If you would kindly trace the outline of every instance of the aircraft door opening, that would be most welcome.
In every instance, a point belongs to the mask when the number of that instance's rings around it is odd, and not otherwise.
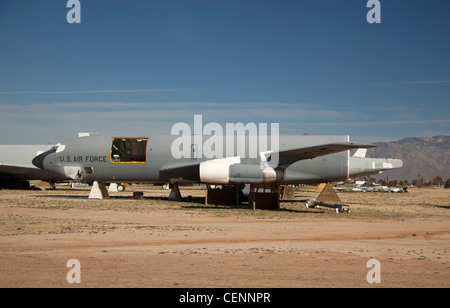
[[[148,140],[147,138],[113,138],[111,148],[111,161],[114,163],[146,163],[147,157],[146,153]]]

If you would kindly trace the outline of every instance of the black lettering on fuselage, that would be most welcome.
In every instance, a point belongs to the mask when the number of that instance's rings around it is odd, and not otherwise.
[[[106,163],[107,161],[107,157],[109,156],[85,156],[85,162],[96,163]],[[79,156],[78,159],[79,159],[78,162],[83,162],[83,157]]]
[[[74,155],[72,156],[59,156],[58,159],[60,163],[69,163],[73,162],[82,163],[84,162],[89,163],[107,163],[108,161],[108,156],[99,156],[95,155],[89,156]]]

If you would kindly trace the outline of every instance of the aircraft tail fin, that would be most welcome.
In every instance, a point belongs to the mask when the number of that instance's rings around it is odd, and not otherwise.
[[[353,156],[354,157],[359,157],[364,158],[366,157],[367,149],[365,149],[361,148],[357,150]]]

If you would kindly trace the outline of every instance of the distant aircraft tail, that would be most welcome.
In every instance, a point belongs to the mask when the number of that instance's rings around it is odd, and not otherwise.
[[[367,149],[365,149],[361,148],[357,150],[353,156],[354,157],[359,157],[363,158],[366,157]]]

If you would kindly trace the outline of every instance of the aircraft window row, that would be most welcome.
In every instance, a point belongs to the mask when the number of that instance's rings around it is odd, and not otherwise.
[[[146,163],[146,152],[148,139],[144,138],[113,138],[111,150],[111,161],[118,163],[131,163],[135,162],[140,163]]]

